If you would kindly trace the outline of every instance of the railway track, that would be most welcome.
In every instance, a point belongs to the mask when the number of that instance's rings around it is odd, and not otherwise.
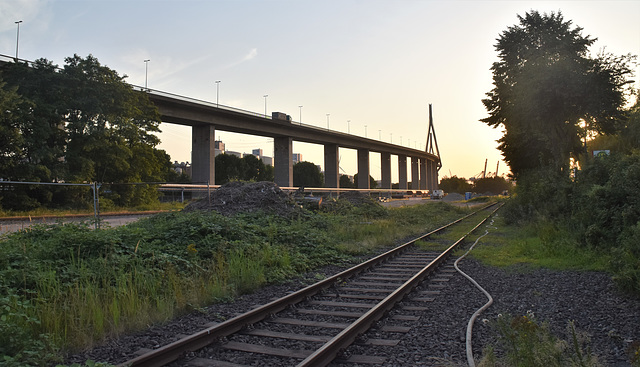
[[[430,302],[456,270],[444,265],[453,252],[470,234],[487,220],[500,207],[493,204],[484,207],[455,221],[394,248],[367,261],[314,284],[245,313],[159,348],[145,353],[119,366],[211,366],[234,367],[253,365],[292,366],[325,366],[334,363],[382,364],[385,358],[370,354],[344,354],[345,349],[354,343],[374,346],[396,345],[400,339],[393,337],[362,337],[375,323],[393,310],[391,318],[400,322],[395,327],[392,322],[381,330],[387,335],[400,335],[410,328],[399,324],[416,319],[415,314],[425,310],[424,302]],[[462,223],[474,227],[441,252],[425,251],[414,244],[418,241]],[[427,278],[433,286],[424,290],[416,290]]]

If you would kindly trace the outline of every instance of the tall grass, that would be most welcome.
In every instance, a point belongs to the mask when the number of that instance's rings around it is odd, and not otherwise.
[[[59,360],[62,353],[90,347],[112,337],[170,319],[178,315],[214,302],[224,301],[254,290],[267,283],[277,282],[324,265],[351,261],[351,254],[361,254],[381,246],[388,246],[410,233],[417,234],[435,228],[460,215],[461,210],[445,205],[435,204],[390,210],[377,209],[373,211],[342,207],[340,213],[303,213],[297,218],[287,219],[258,213],[226,217],[213,213],[166,213],[118,228],[95,230],[88,224],[39,225],[0,240],[0,315],[4,322],[0,324],[0,358],[15,361],[15,365],[48,365]]]
[[[503,216],[498,215],[493,228],[490,228],[488,235],[482,238],[480,242],[481,246],[477,246],[470,255],[488,265],[504,267],[516,264],[524,264],[534,267],[543,267],[551,269],[565,269],[603,271],[609,270],[610,256],[604,252],[580,246],[571,234],[561,224],[541,221],[522,226],[507,225]]]

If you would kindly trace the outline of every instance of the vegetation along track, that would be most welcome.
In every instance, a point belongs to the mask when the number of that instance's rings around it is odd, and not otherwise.
[[[400,341],[392,339],[377,339],[359,340],[360,336],[391,310],[399,307],[402,312],[394,317],[406,321],[415,318],[411,313],[425,309],[418,304],[430,301],[437,292],[432,290],[419,292],[414,289],[428,278],[436,282],[445,282],[454,270],[442,266],[463,240],[500,208],[491,204],[431,232],[427,233],[360,264],[307,287],[240,315],[125,362],[120,366],[231,366],[254,365],[259,361],[260,365],[287,366],[326,366],[336,359],[349,363],[384,363],[383,359],[372,355],[340,355],[345,348],[357,341],[375,346],[393,345]],[[473,228],[441,252],[421,250],[415,243],[457,225],[462,226],[477,223]],[[407,327],[392,327],[389,331],[399,333],[408,331]]]

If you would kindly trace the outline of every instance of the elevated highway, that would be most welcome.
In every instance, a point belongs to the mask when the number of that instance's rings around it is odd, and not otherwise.
[[[339,158],[338,151],[339,147],[357,150],[358,162],[358,188],[368,189],[370,172],[369,161],[369,152],[377,152],[381,154],[381,166],[382,188],[391,188],[391,154],[398,158],[399,189],[408,189],[407,160],[411,162],[412,189],[431,190],[437,188],[440,159],[438,154],[326,129],[295,122],[286,114],[275,112],[270,116],[232,108],[209,102],[171,94],[159,91],[142,89],[147,93],[149,98],[157,107],[161,115],[162,122],[192,126],[192,177],[194,182],[215,182],[214,155],[215,130],[218,130],[274,138],[274,168],[275,180],[278,186],[292,187],[292,142],[297,141],[322,145],[324,149],[325,187],[338,187],[339,177]]]
[[[357,189],[369,189],[370,180],[369,152],[378,152],[381,156],[381,188],[391,188],[391,154],[397,158],[399,189],[408,189],[408,177],[407,164],[410,163],[411,177],[411,186],[413,190],[432,190],[438,187],[438,172],[441,164],[430,111],[429,132],[425,151],[349,134],[291,121],[290,117],[283,113],[275,112],[270,116],[242,110],[205,101],[131,85],[132,88],[148,95],[150,101],[156,105],[161,115],[161,122],[192,126],[192,180],[197,183],[215,183],[215,129],[225,131],[274,138],[274,174],[276,184],[283,187],[293,187],[292,141],[297,141],[322,145],[324,149],[325,187],[332,188],[339,188],[339,156],[338,151],[339,147],[357,150],[357,166],[358,176]],[[8,55],[0,55],[0,65],[18,61]],[[29,60],[18,60],[31,64]]]

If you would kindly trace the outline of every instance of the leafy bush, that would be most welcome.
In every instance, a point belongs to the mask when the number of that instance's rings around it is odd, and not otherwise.
[[[570,211],[570,207],[572,183],[568,175],[549,168],[539,168],[522,174],[518,181],[515,191],[514,197],[505,205],[503,213],[509,224],[527,223],[542,218],[561,218],[567,215]]]
[[[628,291],[640,293],[640,243],[637,239],[640,235],[640,185],[640,150],[628,155],[613,155],[592,159],[578,172],[573,180],[565,174],[547,169],[540,169],[523,174],[516,189],[516,195],[505,205],[504,214],[509,224],[519,224],[536,223],[534,227],[548,228],[550,223],[559,230],[549,232],[540,232],[541,236],[547,234],[543,242],[555,246],[565,243],[575,243],[583,249],[591,249],[597,252],[609,254],[613,260],[610,267],[619,285]]]

